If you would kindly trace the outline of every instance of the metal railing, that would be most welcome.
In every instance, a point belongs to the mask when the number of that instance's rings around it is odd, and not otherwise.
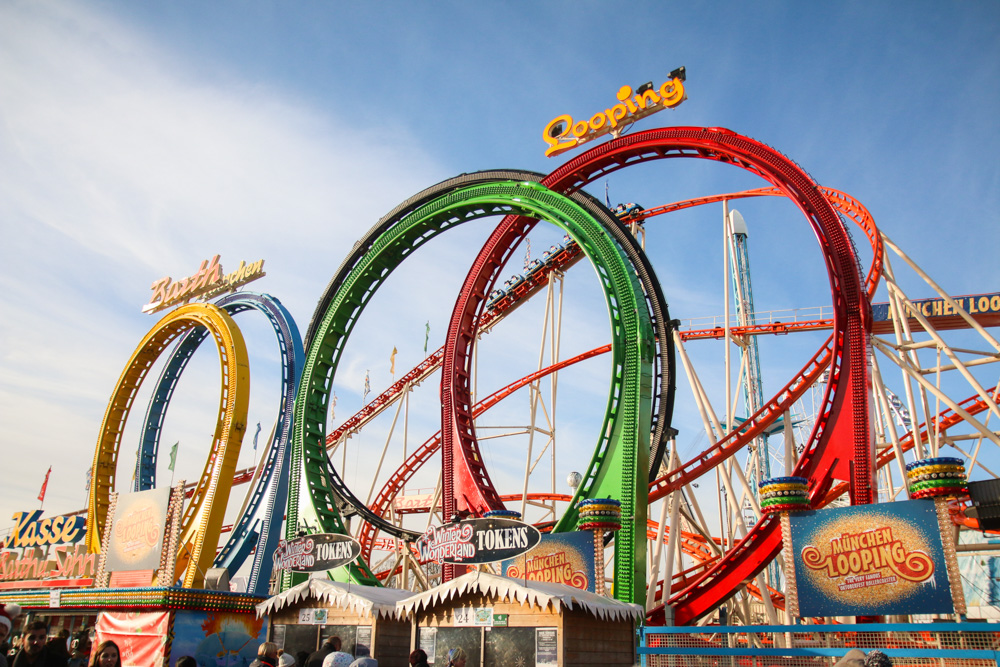
[[[758,325],[781,323],[788,323],[832,319],[834,315],[833,306],[816,306],[783,310],[763,311],[755,311],[754,316],[754,323]],[[682,320],[678,330],[683,331],[724,327],[725,320],[723,315],[716,315]],[[731,326],[737,326],[738,319],[734,313],[730,318]]]
[[[1000,626],[986,623],[933,623],[926,624],[803,625],[777,626],[646,627],[642,631],[639,652],[644,667],[678,667],[682,666],[741,667],[807,667],[832,666],[854,648],[866,653],[876,648],[889,656],[894,667],[921,667],[932,665],[939,667],[1000,667]]]

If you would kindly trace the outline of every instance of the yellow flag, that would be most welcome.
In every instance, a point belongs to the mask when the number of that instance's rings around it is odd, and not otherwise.
[[[390,365],[391,363],[390,373],[394,376],[395,370],[395,357],[397,353],[396,347],[394,346],[393,350],[390,356]]]

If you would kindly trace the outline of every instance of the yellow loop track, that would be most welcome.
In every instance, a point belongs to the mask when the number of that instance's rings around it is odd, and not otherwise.
[[[115,488],[115,478],[122,435],[133,402],[144,379],[162,352],[183,333],[198,326],[206,327],[211,333],[219,352],[222,375],[222,388],[218,418],[212,444],[203,474],[183,515],[177,565],[173,580],[183,571],[183,587],[201,586],[205,571],[212,567],[246,424],[249,395],[249,363],[245,340],[229,314],[214,305],[198,303],[182,306],[164,316],[140,342],[121,375],[105,414],[94,458],[88,508],[87,543],[90,553],[100,553],[111,494]]]

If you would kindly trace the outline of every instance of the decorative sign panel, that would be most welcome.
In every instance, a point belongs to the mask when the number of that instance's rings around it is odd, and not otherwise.
[[[482,564],[496,562],[511,558],[526,552],[538,544],[541,536],[537,529],[525,523],[511,519],[495,518],[470,519],[437,527],[432,526],[416,542],[421,560],[432,560],[441,563],[468,564]]]
[[[500,571],[503,576],[515,579],[558,583],[594,592],[595,568],[594,542],[592,533],[580,531],[567,533],[542,535],[539,544],[524,554],[502,562]]]
[[[348,536],[337,534],[320,533],[289,540],[281,540],[273,556],[275,570],[289,570],[297,572],[320,572],[338,568],[354,561],[361,553],[360,543]]]
[[[948,573],[942,546],[942,538],[933,500],[917,500],[876,505],[857,506],[793,513],[790,517],[791,547],[793,552],[799,616],[854,616],[859,615],[952,613],[953,609]]]

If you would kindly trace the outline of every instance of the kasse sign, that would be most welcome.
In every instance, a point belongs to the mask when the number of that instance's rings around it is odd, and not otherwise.
[[[441,563],[464,564],[486,564],[512,558],[526,552],[538,544],[541,536],[539,531],[532,526],[512,519],[486,518],[482,519],[470,519],[437,527],[431,527],[415,542],[422,561],[431,560]]]
[[[347,535],[319,533],[290,540],[281,540],[273,556],[275,570],[289,570],[297,572],[319,572],[337,568],[351,563],[360,555],[361,547],[357,541]]]

